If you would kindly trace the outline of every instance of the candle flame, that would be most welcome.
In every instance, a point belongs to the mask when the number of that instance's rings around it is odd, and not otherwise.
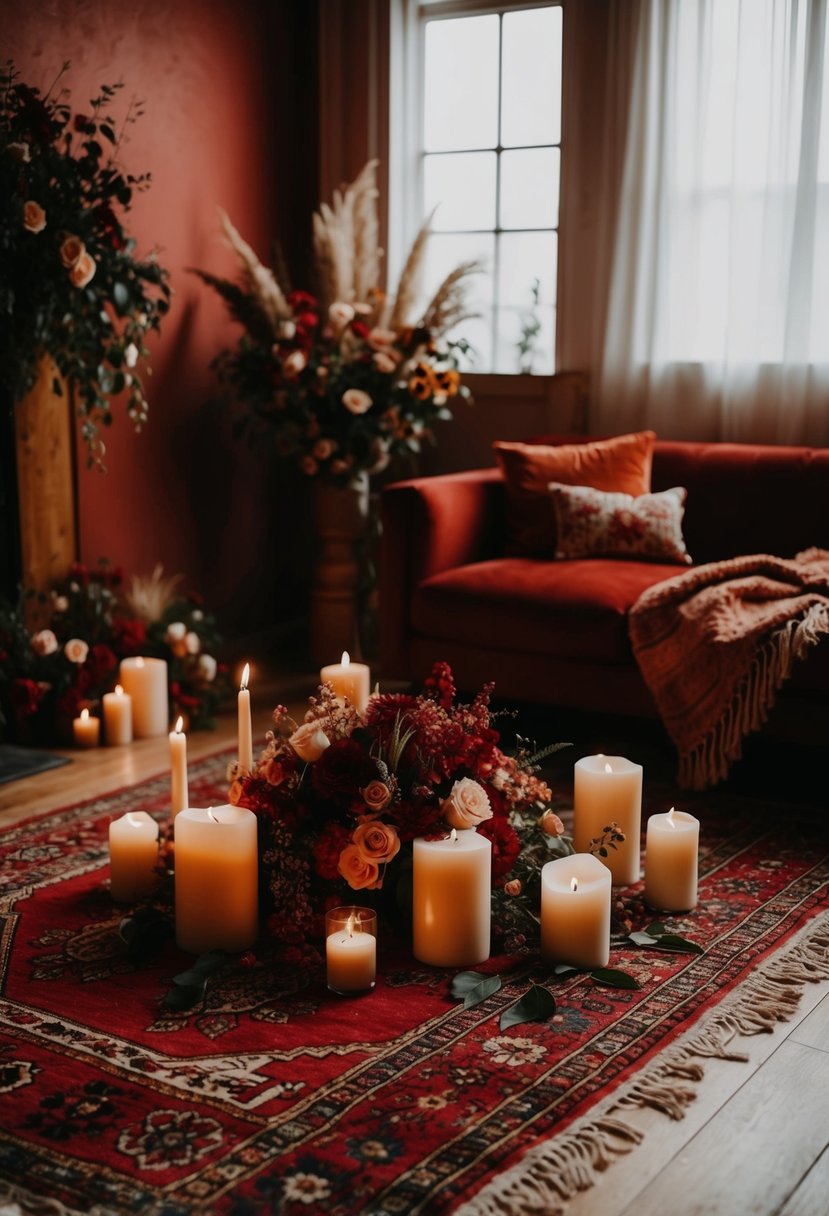
[[[570,884],[570,888],[572,892],[577,892],[578,888],[578,880],[575,876],[571,878]]]
[[[213,822],[218,824],[220,822],[214,814],[212,808],[208,808],[207,812],[209,820]]]
[[[124,692],[123,687],[119,684],[117,684],[114,691],[117,696],[123,696]]]
[[[611,765],[606,762],[604,766],[604,773],[612,774],[613,770]]]
[[[355,924],[356,924],[356,915],[353,911],[349,917],[346,925],[346,929],[348,933],[349,937],[353,937]]]
[[[341,659],[341,665],[347,668],[350,664],[350,657],[348,651],[343,651]]]
[[[451,830],[450,839],[453,843],[457,843],[458,839],[459,839],[458,834],[454,826]]]
[[[250,667],[249,663],[246,663],[243,670],[240,685],[240,690],[247,690],[250,672]]]
[[[667,821],[672,828],[676,829],[676,824],[674,818],[674,814],[675,808],[671,807],[667,817]]]
[[[180,735],[183,731],[183,717],[179,716],[176,722],[175,727],[175,733]]]
[[[81,712],[80,716],[81,720],[85,722],[89,719],[89,710],[85,707]]]
[[[136,658],[136,667],[140,668],[144,668],[144,658],[140,656]]]

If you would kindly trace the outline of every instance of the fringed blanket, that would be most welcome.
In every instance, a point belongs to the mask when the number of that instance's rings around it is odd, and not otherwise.
[[[678,781],[686,788],[702,789],[726,778],[731,763],[740,757],[743,738],[764,724],[779,688],[790,677],[794,662],[829,632],[829,550],[809,549],[790,559],[756,554],[704,565],[656,585],[645,591],[630,612],[629,626],[633,652],[665,725],[679,752]]]

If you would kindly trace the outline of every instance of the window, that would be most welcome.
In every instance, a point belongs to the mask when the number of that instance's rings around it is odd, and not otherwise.
[[[420,61],[418,188],[421,216],[435,211],[426,258],[424,289],[434,289],[445,274],[461,261],[478,258],[485,269],[471,281],[470,300],[479,317],[463,322],[455,336],[466,338],[473,350],[466,367],[477,372],[554,372],[561,122],[562,12],[558,5],[515,6],[456,2],[419,5]]]

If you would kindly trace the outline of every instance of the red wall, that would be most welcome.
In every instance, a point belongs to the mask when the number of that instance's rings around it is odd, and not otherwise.
[[[0,0],[3,58],[13,57],[26,82],[46,88],[65,59],[72,60],[66,81],[74,108],[82,111],[100,85],[123,79],[122,109],[133,95],[144,102],[144,116],[133,126],[121,160],[129,173],[152,172],[152,188],[135,200],[126,225],[143,253],[157,245],[161,262],[170,270],[175,299],[160,336],[151,338],[153,374],[146,386],[151,415],[145,431],[137,436],[124,413],[107,434],[107,474],[88,470],[79,444],[78,475],[81,559],[91,563],[104,555],[130,572],[147,573],[160,561],[166,573],[183,572],[186,585],[202,593],[230,633],[246,633],[291,617],[304,580],[302,527],[285,537],[286,496],[295,490],[274,477],[272,462],[231,439],[226,415],[209,407],[218,390],[209,362],[235,334],[219,299],[187,270],[193,266],[233,276],[236,262],[219,235],[216,207],[221,204],[263,260],[268,260],[275,237],[284,246],[291,271],[301,280],[316,193],[316,35],[313,3],[237,0],[135,0],[131,4],[69,0]]]

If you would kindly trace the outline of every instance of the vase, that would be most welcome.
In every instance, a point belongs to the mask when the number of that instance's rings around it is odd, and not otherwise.
[[[319,481],[314,484],[313,512],[317,549],[311,596],[311,628],[310,645],[312,661],[319,666],[338,661],[344,651],[357,660],[362,657],[360,641],[360,602],[364,587],[365,552],[369,519],[369,480],[367,472],[360,472],[350,483],[341,487]]]

